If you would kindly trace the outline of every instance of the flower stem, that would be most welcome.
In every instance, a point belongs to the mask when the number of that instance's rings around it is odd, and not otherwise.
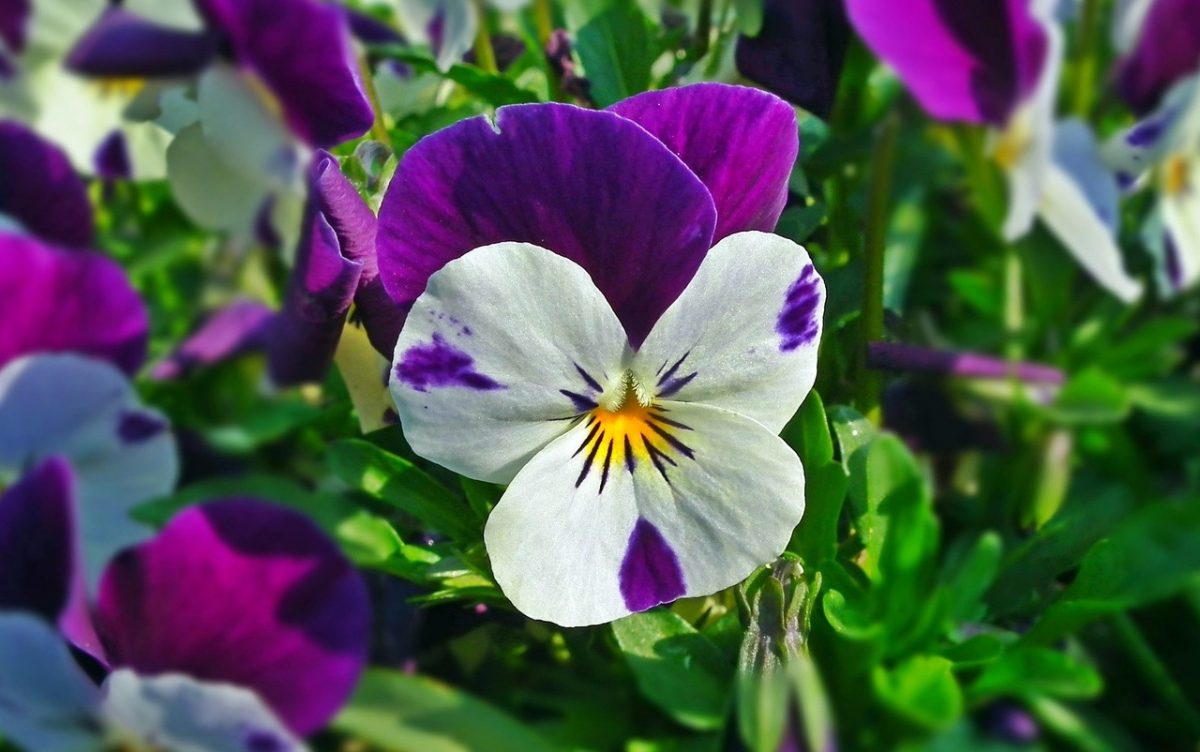
[[[699,0],[698,17],[696,32],[696,41],[693,54],[695,60],[702,59],[709,49],[712,24],[713,0]]]
[[[545,48],[553,32],[553,13],[550,0],[535,0],[533,7],[534,12],[534,16],[538,39],[544,49]]]
[[[371,107],[374,113],[374,119],[370,131],[372,138],[392,148],[391,136],[386,127],[380,102],[374,81],[374,77],[366,55],[362,55],[359,61],[361,75],[364,89]]]
[[[1094,96],[1100,23],[1100,0],[1083,0],[1078,29],[1078,45],[1076,50],[1072,108],[1073,114],[1085,119],[1090,112]]]
[[[879,423],[883,375],[866,367],[868,343],[882,339],[884,334],[884,259],[891,206],[893,177],[900,122],[895,114],[886,117],[877,129],[872,157],[872,173],[869,193],[864,248],[864,283],[862,313],[862,326],[863,340],[860,352],[859,387],[859,407],[863,414]]]
[[[1192,740],[1200,739],[1200,714],[1188,701],[1182,689],[1166,668],[1133,620],[1126,613],[1120,613],[1111,618],[1115,634],[1147,685],[1175,715],[1177,720],[1188,729]]]
[[[492,45],[486,10],[481,1],[477,0],[475,4],[479,22],[473,48],[476,62],[479,67],[488,73],[495,74],[499,72],[494,49]]]
[[[1022,261],[1019,250],[1015,244],[1010,243],[1005,246],[1004,271],[1004,325],[1006,337],[1006,356],[1010,362],[1018,362],[1024,358],[1024,345],[1022,341],[1022,334],[1024,327],[1024,296],[1022,280]]]

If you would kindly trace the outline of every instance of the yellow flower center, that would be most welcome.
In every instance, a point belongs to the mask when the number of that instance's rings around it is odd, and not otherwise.
[[[1176,155],[1167,159],[1163,166],[1163,189],[1166,194],[1176,196],[1186,191],[1190,184],[1190,170],[1187,160],[1182,156]]]

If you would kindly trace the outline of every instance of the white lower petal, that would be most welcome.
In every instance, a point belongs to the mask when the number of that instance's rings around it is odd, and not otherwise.
[[[153,530],[130,519],[129,512],[138,504],[170,493],[178,477],[178,462],[174,439],[163,415],[143,405],[124,375],[107,363],[73,355],[42,355],[15,360],[0,371],[0,473],[15,474],[28,464],[56,455],[67,459],[77,477],[79,522],[88,582],[94,585],[107,561],[118,550],[148,537]]]
[[[41,619],[25,613],[0,611],[0,731],[4,737],[28,750],[53,750],[57,752],[92,752],[104,746],[96,721],[98,690],[76,664],[61,636]]]
[[[711,249],[687,288],[662,316],[635,355],[634,370],[651,391],[665,399],[714,405],[753,418],[775,433],[782,429],[810,390],[815,379],[825,300],[825,285],[804,249],[787,239],[768,233],[746,232],[727,237]]]
[[[506,483],[529,458],[567,430],[570,419],[598,400],[601,393],[622,377],[627,338],[607,302],[581,267],[550,251],[522,243],[502,243],[472,251],[436,272],[408,315],[395,349],[390,388],[408,441],[417,453],[467,477]]]
[[[176,673],[145,678],[123,668],[112,673],[104,682],[101,714],[122,733],[159,749],[168,749],[174,752],[253,752],[264,749],[280,752],[297,752],[305,747],[252,691],[235,686],[201,682]]]
[[[782,552],[804,511],[804,473],[799,459],[783,441],[753,420],[719,408],[669,401],[644,409],[629,405],[620,412],[581,422],[538,454],[515,478],[488,520],[485,539],[497,582],[516,607],[530,617],[569,626],[603,623],[680,597],[706,595],[734,585]]]
[[[1190,185],[1175,192],[1163,192],[1161,199],[1162,223],[1173,245],[1168,251],[1172,253],[1170,274],[1172,287],[1177,290],[1188,289],[1200,279],[1200,156],[1190,160],[1188,168]]]
[[[1086,271],[1101,285],[1125,302],[1133,302],[1141,296],[1144,286],[1126,272],[1121,252],[1109,227],[1097,213],[1080,186],[1058,166],[1054,166],[1047,175],[1046,190],[1040,206],[1040,217]]]

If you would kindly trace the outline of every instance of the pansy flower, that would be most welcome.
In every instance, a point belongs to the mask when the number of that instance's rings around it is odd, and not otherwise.
[[[937,119],[985,124],[993,129],[992,154],[1008,178],[1010,201],[1002,233],[1010,243],[1027,234],[1038,216],[1083,267],[1099,283],[1123,301],[1139,298],[1143,287],[1125,271],[1121,252],[1115,241],[1115,177],[1106,174],[1094,137],[1080,122],[1063,130],[1054,120],[1062,60],[1063,36],[1055,17],[1056,0],[1013,0],[973,5],[952,0],[849,0],[847,7],[852,24],[870,48],[894,70],[924,108]]]
[[[11,482],[26,467],[55,454],[67,457],[78,476],[81,503],[80,524],[86,558],[97,567],[118,548],[145,537],[150,530],[129,519],[128,512],[135,504],[166,494],[173,488],[178,471],[174,441],[164,416],[142,404],[127,377],[139,368],[145,356],[148,321],[145,307],[118,265],[95,252],[48,247],[32,237],[0,232],[0,368],[0,484]]]
[[[0,725],[12,740],[31,749],[96,749],[128,742],[175,750],[242,751],[302,749],[299,738],[320,729],[347,699],[364,665],[370,624],[365,584],[332,542],[303,515],[253,499],[232,499],[207,503],[180,513],[154,539],[120,553],[105,567],[90,618],[62,624],[66,635],[110,672],[99,688],[77,667],[50,623],[68,605],[80,564],[72,554],[75,509],[69,465],[53,457],[34,469],[0,499],[0,557],[6,564],[0,579]]]
[[[1200,74],[1179,81],[1166,94],[1160,107],[1130,129],[1114,137],[1105,147],[1106,156],[1131,187],[1152,186],[1157,189],[1157,203],[1143,232],[1148,247],[1158,260],[1159,285],[1166,294],[1178,293],[1200,281]]]
[[[106,11],[72,50],[67,66],[78,74],[100,80],[196,81],[194,92],[178,88],[160,98],[158,119],[176,135],[167,153],[167,174],[177,201],[195,222],[214,229],[249,232],[266,205],[271,205],[281,227],[291,227],[302,193],[303,171],[310,148],[331,146],[361,135],[371,127],[374,117],[355,57],[346,12],[335,5],[314,0],[194,0],[200,28],[188,28],[151,19],[120,5]]]
[[[487,522],[485,539],[497,581],[516,607],[531,617],[571,626],[601,623],[688,595],[705,595],[734,584],[781,553],[804,509],[804,474],[798,458],[777,435],[813,385],[824,298],[824,285],[802,247],[761,231],[773,229],[787,197],[787,181],[798,147],[794,113],[782,100],[752,89],[712,84],[642,94],[601,113],[566,105],[521,105],[498,109],[495,120],[469,119],[424,139],[405,154],[381,208],[378,250],[382,281],[394,300],[410,309],[395,350],[391,386],[406,436],[416,452],[466,476],[510,485]]]
[[[0,120],[0,231],[27,233],[60,245],[71,247],[85,247],[91,244],[93,232],[92,208],[85,186],[75,173],[68,158],[61,149],[43,139],[22,124],[12,120]]]

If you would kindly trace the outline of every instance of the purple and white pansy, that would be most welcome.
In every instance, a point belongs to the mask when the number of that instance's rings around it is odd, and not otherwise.
[[[706,595],[732,585],[781,553],[804,510],[804,472],[798,458],[777,435],[813,385],[825,295],[823,283],[802,247],[770,233],[787,198],[787,181],[798,146],[794,113],[784,102],[761,91],[722,85],[700,85],[640,95],[602,113],[559,104],[501,107],[494,121],[467,120],[420,141],[402,160],[381,209],[378,250],[381,279],[394,301],[410,309],[395,349],[391,388],[406,436],[417,453],[469,477],[510,485],[487,522],[485,539],[497,581],[516,607],[529,616],[568,626],[602,623],[686,596]]]
[[[938,119],[984,124],[992,128],[992,153],[1008,178],[1010,200],[1002,232],[1010,243],[1027,234],[1039,216],[1076,260],[1099,283],[1123,301],[1133,301],[1142,294],[1142,285],[1125,270],[1121,251],[1115,241],[1115,207],[1109,202],[1115,177],[1105,176],[1099,150],[1091,133],[1079,123],[1064,128],[1054,119],[1063,52],[1063,37],[1056,16],[1057,0],[1008,0],[980,5],[946,0],[849,0],[847,7],[852,23],[869,47],[894,69],[926,111]]]
[[[216,500],[182,512],[152,540],[119,553],[103,571],[93,607],[80,609],[79,558],[73,554],[77,508],[70,464],[53,457],[36,466],[0,498],[0,553],[6,565],[0,577],[0,725],[9,739],[29,749],[90,750],[126,745],[204,752],[303,749],[300,738],[324,726],[349,695],[365,663],[370,609],[364,583],[331,540],[300,514],[255,499]],[[108,674],[97,687],[68,653],[67,641],[93,656]]]

